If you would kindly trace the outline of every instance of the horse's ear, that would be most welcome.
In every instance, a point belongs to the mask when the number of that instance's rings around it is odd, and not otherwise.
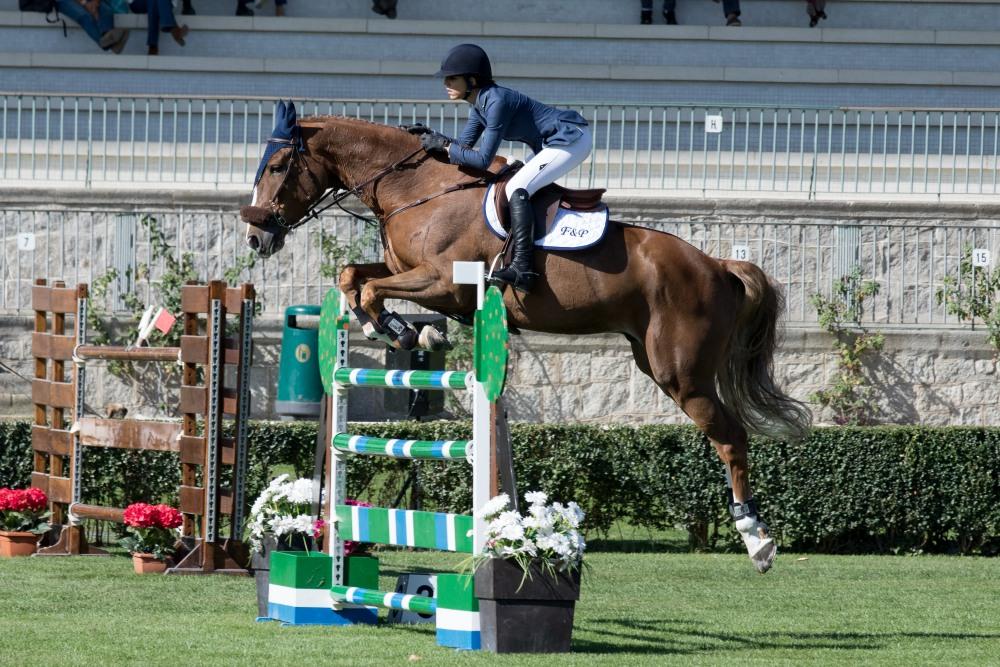
[[[279,120],[283,118],[286,114],[286,107],[284,101],[280,100],[279,99],[275,112],[276,126]]]
[[[289,100],[287,107],[288,124],[291,126],[295,125],[297,120],[296,109],[293,101]]]

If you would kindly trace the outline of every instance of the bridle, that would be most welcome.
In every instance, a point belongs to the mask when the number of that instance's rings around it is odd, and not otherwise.
[[[420,147],[401,159],[378,171],[374,175],[350,189],[335,190],[323,188],[315,174],[309,168],[308,161],[299,157],[298,143],[295,139],[269,138],[266,143],[280,144],[293,150],[293,157],[282,179],[267,205],[276,224],[288,232],[316,218],[325,211],[335,205],[342,207],[341,202],[348,197],[359,194],[366,188],[392,172],[401,171],[409,161],[424,150]],[[308,212],[297,222],[290,224],[279,214],[277,201],[292,171],[292,166],[297,166],[306,172],[318,190],[323,192],[319,199],[307,206]],[[323,207],[317,208],[320,204],[329,199]],[[352,214],[366,221],[369,219]]]
[[[309,168],[308,161],[301,159],[298,140],[272,137],[266,141],[270,144],[278,144],[292,149],[293,157],[279,184],[267,205],[276,224],[287,233],[316,218],[322,213],[335,205],[347,213],[371,225],[378,226],[385,246],[384,226],[390,218],[401,212],[420,205],[443,195],[472,187],[486,185],[495,180],[498,174],[489,174],[466,181],[454,184],[444,189],[399,207],[385,215],[379,220],[372,220],[343,208],[341,202],[352,195],[357,196],[366,188],[391,173],[403,170],[409,161],[425,150],[421,147],[380,170],[364,181],[349,189],[336,190],[323,188],[315,174]],[[278,213],[278,196],[285,186],[294,164],[306,172],[318,190],[324,191],[320,198],[307,206],[308,212],[297,222],[290,224]],[[412,165],[419,166],[430,154],[426,154]],[[325,206],[318,206],[326,201]]]

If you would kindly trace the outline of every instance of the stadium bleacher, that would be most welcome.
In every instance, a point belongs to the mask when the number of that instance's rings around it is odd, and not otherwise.
[[[16,0],[0,0],[0,90],[10,92],[215,95],[387,99],[441,99],[440,84],[430,76],[447,47],[462,41],[480,42],[493,56],[499,80],[549,102],[686,102],[732,104],[946,107],[982,107],[994,105],[1000,81],[1000,32],[987,29],[1000,25],[1000,2],[958,1],[833,0],[828,6],[829,20],[810,30],[803,1],[787,0],[744,2],[743,28],[723,27],[718,6],[706,0],[684,0],[677,6],[682,26],[638,26],[639,0],[519,0],[515,2],[471,2],[456,0],[401,0],[396,21],[375,15],[365,0],[290,0],[285,18],[275,17],[269,1],[252,17],[233,17],[234,0],[196,0],[197,16],[182,17],[192,30],[186,48],[162,39],[160,57],[145,56],[145,16],[117,15],[115,24],[135,31],[123,55],[102,54],[72,21],[67,39],[40,14],[18,12]]]

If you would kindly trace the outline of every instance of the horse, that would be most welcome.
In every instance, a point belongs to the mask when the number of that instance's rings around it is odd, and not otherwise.
[[[723,463],[730,492],[730,510],[755,568],[762,574],[771,568],[777,550],[752,496],[748,475],[748,433],[793,440],[807,435],[812,417],[804,405],[783,393],[773,379],[772,359],[779,337],[777,322],[785,302],[780,290],[760,268],[750,262],[713,258],[674,235],[612,220],[602,244],[572,253],[535,249],[535,265],[542,275],[529,295],[508,288],[503,295],[510,326],[519,329],[568,335],[618,333],[628,340],[636,364],[706,434]],[[490,265],[504,243],[486,228],[481,214],[487,174],[449,164],[445,159],[422,151],[419,140],[404,129],[346,117],[315,116],[294,120],[294,109],[282,132],[278,126],[262,161],[251,205],[240,208],[248,245],[263,258],[282,248],[287,233],[315,216],[317,203],[336,191],[335,201],[353,193],[379,218],[385,262],[347,265],[339,276],[340,289],[373,338],[407,322],[383,309],[385,299],[402,299],[455,318],[467,317],[476,307],[475,287],[452,284],[452,262],[481,260]],[[506,161],[497,157],[489,171],[502,170]],[[420,337],[424,345],[440,343]]]

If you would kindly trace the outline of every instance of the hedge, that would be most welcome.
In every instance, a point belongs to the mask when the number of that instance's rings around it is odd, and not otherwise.
[[[1000,548],[1000,428],[840,427],[815,429],[808,440],[795,444],[757,439],[751,445],[751,479],[764,516],[783,548],[839,553],[921,551],[996,554]],[[520,491],[542,489],[558,500],[575,500],[586,510],[589,534],[605,534],[616,520],[651,529],[686,526],[698,547],[737,548],[736,536],[725,513],[723,470],[711,445],[694,428],[678,426],[511,425],[517,474]],[[441,511],[468,512],[471,501],[468,466],[430,461],[415,462],[356,456],[349,467],[349,495],[383,505],[394,501],[406,485],[405,504]],[[84,489],[87,501],[115,504],[153,498],[170,500],[178,479],[174,455],[90,448]],[[298,475],[311,474],[316,425],[308,422],[254,422],[250,429],[249,503],[267,482],[275,466],[291,466]],[[25,422],[0,422],[0,486],[23,486],[30,480],[30,428]],[[470,437],[468,422],[399,422],[353,425],[351,432],[380,437],[447,439]]]

